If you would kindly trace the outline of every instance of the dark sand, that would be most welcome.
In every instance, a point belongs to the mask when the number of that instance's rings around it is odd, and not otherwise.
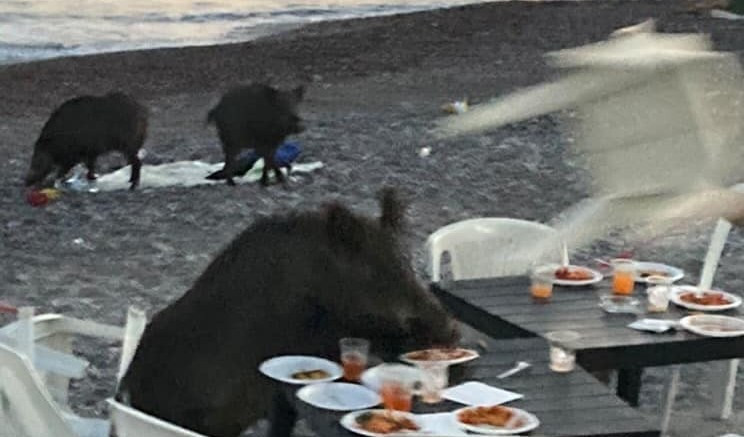
[[[310,208],[335,197],[363,212],[376,212],[375,192],[385,183],[404,187],[411,201],[409,217],[411,241],[419,271],[423,263],[422,244],[427,234],[450,222],[477,216],[506,216],[545,221],[586,194],[586,179],[567,151],[568,135],[562,134],[556,117],[542,117],[485,134],[444,142],[431,140],[427,133],[440,114],[441,103],[468,96],[474,103],[551,77],[541,56],[547,51],[604,39],[613,29],[655,16],[662,32],[709,32],[719,49],[740,51],[744,48],[744,23],[684,14],[678,1],[604,1],[575,3],[508,3],[472,6],[400,16],[316,24],[302,29],[242,44],[107,54],[0,67],[0,153],[5,157],[0,164],[0,298],[18,305],[37,305],[39,312],[56,312],[121,324],[128,304],[137,304],[152,313],[182,294],[220,248],[255,217],[296,208]],[[32,208],[23,201],[21,183],[35,138],[52,108],[74,95],[121,89],[134,94],[151,108],[151,132],[146,144],[151,162],[191,159],[222,160],[216,134],[204,124],[205,113],[231,84],[263,79],[278,85],[310,84],[307,102],[303,109],[309,128],[299,139],[306,148],[301,160],[323,160],[327,168],[294,181],[289,189],[223,186],[98,194],[69,194],[46,208]],[[744,428],[742,418],[723,424],[700,419],[709,397],[705,364],[685,366],[675,422],[676,436],[704,437]],[[114,345],[83,345],[94,364],[88,381],[79,384],[75,398],[80,411],[99,414],[104,410],[102,399],[111,394],[118,352]],[[637,248],[639,257],[668,261],[694,274],[699,270],[708,235],[703,231]],[[717,286],[734,291],[744,290],[742,232],[734,230],[719,272]],[[641,410],[656,415],[665,368],[647,371]],[[619,238],[578,254],[579,260],[595,254],[611,256],[624,248]],[[122,161],[117,156],[101,160],[101,171]],[[416,154],[421,146],[432,146],[432,155],[422,159]],[[735,408],[741,410],[744,400],[741,380]]]

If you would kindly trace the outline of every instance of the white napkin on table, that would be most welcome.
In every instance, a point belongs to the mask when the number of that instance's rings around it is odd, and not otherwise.
[[[436,436],[465,436],[468,434],[457,425],[456,421],[452,413],[436,413],[432,414],[423,414],[417,415],[417,421],[421,424],[423,433]]]
[[[472,381],[448,388],[443,393],[443,397],[449,400],[471,406],[498,405],[522,398],[522,394],[517,393],[497,388],[480,382]]]

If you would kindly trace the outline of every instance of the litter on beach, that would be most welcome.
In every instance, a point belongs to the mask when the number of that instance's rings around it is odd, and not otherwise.
[[[141,172],[141,177],[139,189],[160,188],[176,186],[185,187],[214,184],[224,184],[224,181],[206,179],[207,176],[224,168],[224,163],[208,163],[201,161],[178,161],[159,165],[143,165]],[[129,180],[130,174],[129,165],[111,173],[100,176],[95,183],[96,188],[101,191],[129,190]],[[264,161],[260,159],[244,176],[234,179],[237,184],[255,182],[260,179]],[[325,167],[321,161],[314,161],[305,163],[293,164],[291,173],[309,173]]]

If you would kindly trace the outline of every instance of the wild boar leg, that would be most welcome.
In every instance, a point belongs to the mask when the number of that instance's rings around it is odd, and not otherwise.
[[[226,183],[230,186],[235,186],[236,184],[233,179],[233,176],[235,172],[235,155],[225,152],[225,164],[223,168],[223,172],[226,179]]]
[[[86,166],[88,171],[87,172],[86,178],[90,181],[96,180],[95,171],[96,156],[91,156],[86,159]]]
[[[129,163],[131,165],[130,184],[130,190],[134,190],[139,184],[140,178],[140,173],[142,162],[135,152],[128,157]]]

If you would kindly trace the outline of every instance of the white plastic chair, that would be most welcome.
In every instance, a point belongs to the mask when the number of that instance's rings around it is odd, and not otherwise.
[[[146,324],[146,317],[143,311],[130,306],[127,315],[126,327],[122,327],[102,324],[93,321],[77,319],[55,314],[45,314],[23,319],[0,328],[0,343],[23,355],[30,355],[34,371],[43,382],[46,391],[56,403],[56,407],[61,413],[62,417],[78,437],[107,437],[110,429],[108,420],[79,417],[72,413],[68,403],[68,392],[70,379],[84,377],[88,362],[72,355],[72,341],[77,336],[89,336],[123,341],[122,350],[117,377],[117,382],[125,371],[133,355]],[[33,340],[31,345],[22,344],[24,336],[30,336]]]
[[[0,436],[27,437],[80,437],[64,417],[60,408],[53,400],[40,377],[35,371],[29,359],[7,346],[0,344]]]
[[[110,416],[118,437],[206,437],[203,435],[162,420],[144,413],[129,406],[120,403],[113,399],[108,399]]]
[[[714,416],[722,420],[726,420],[731,416],[736,385],[736,380],[740,359],[735,359],[712,363],[712,380],[710,385],[712,390],[712,400],[710,404],[710,410]],[[721,218],[717,222],[712,234],[698,283],[699,287],[707,289],[712,287],[715,274],[732,225],[729,221]],[[662,415],[661,434],[666,435],[670,423],[680,375],[680,365],[674,365],[668,380]],[[744,192],[744,184],[739,184],[730,188],[734,191]]]
[[[567,247],[559,239],[557,231],[549,226],[535,222],[510,218],[478,218],[457,222],[438,229],[428,237],[426,244],[428,273],[432,282],[439,282],[441,278],[441,264],[442,256],[445,252],[449,252],[453,280],[506,276],[526,273],[532,263],[540,262],[568,263]],[[555,239],[555,245],[551,245],[551,250],[539,259],[520,256],[520,249],[546,239]]]

